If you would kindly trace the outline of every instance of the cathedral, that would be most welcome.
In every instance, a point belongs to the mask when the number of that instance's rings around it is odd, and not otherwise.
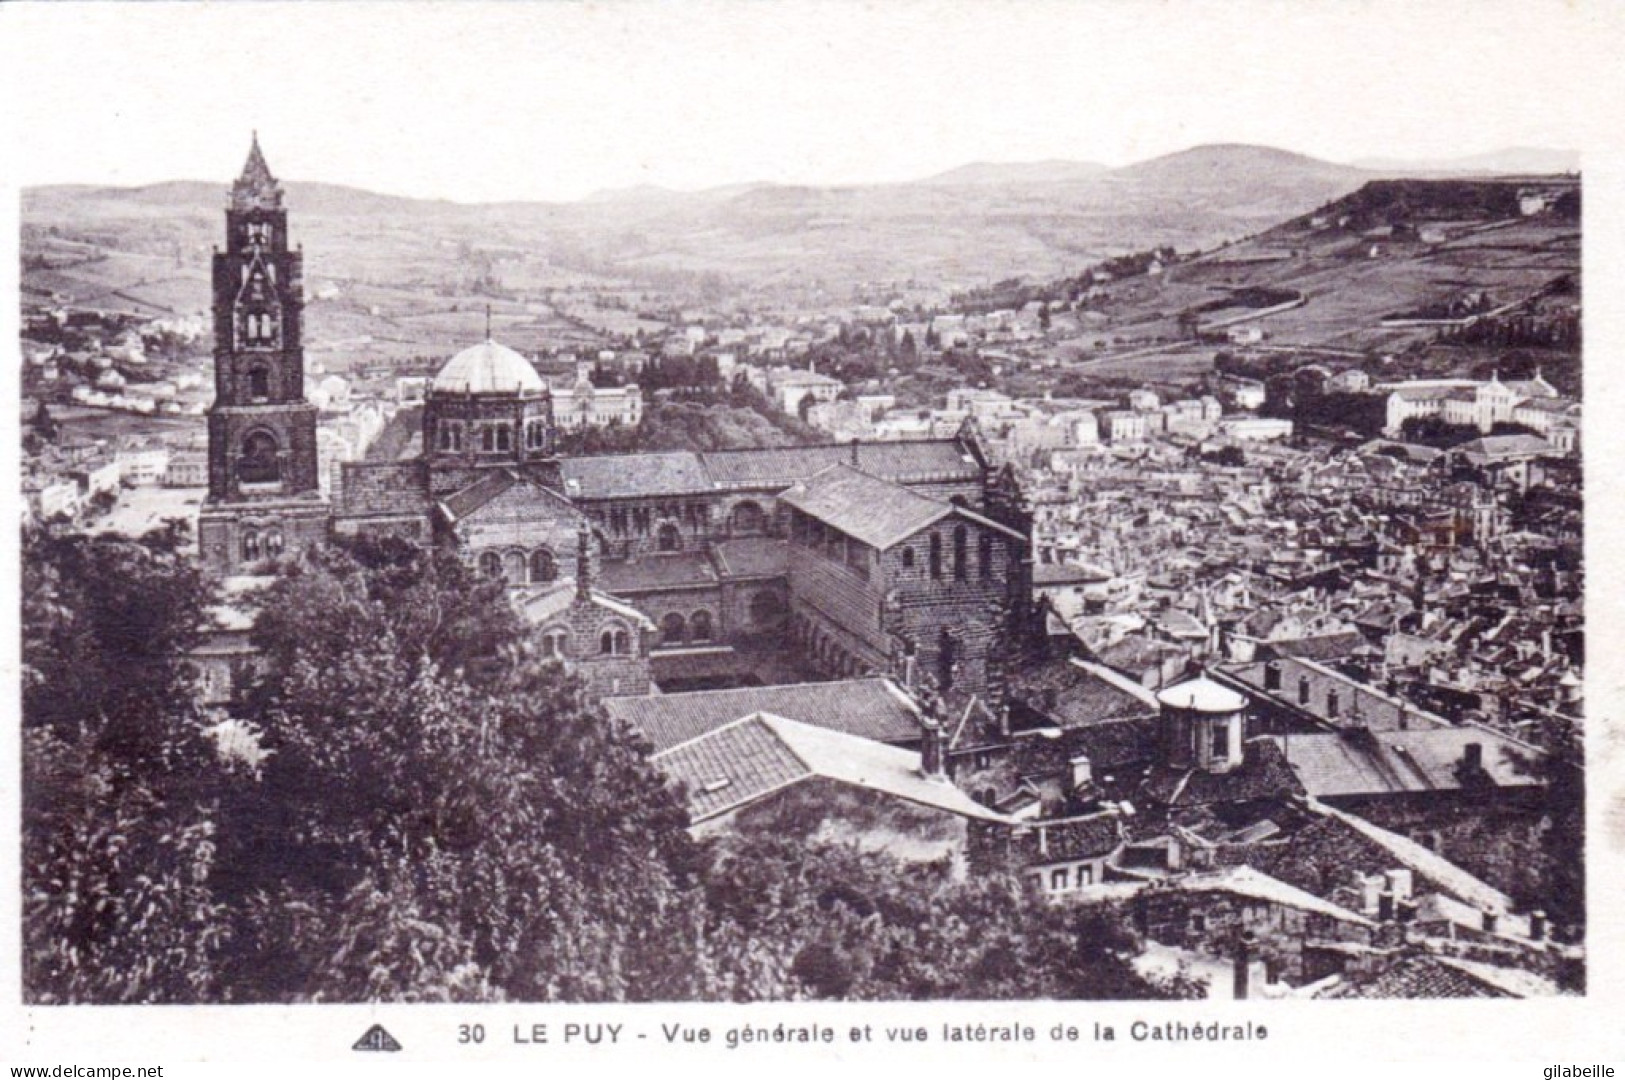
[[[330,537],[390,536],[453,548],[479,574],[504,581],[545,652],[572,667],[598,697],[729,683],[743,675],[746,655],[792,655],[805,671],[827,677],[885,675],[997,704],[1015,643],[1031,616],[1030,517],[1012,473],[994,470],[971,427],[955,438],[752,449],[565,456],[558,453],[554,394],[527,358],[489,337],[456,353],[440,369],[425,393],[421,432],[396,459],[345,462],[329,501],[318,490],[315,408],[304,399],[301,252],[290,249],[283,193],[255,141],[228,203],[226,249],[213,257],[216,399],[209,412],[209,490],[198,528],[202,558],[214,573],[236,574]]]

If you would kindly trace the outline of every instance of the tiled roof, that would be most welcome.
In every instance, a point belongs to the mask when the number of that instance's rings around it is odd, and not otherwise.
[[[1223,891],[1311,912],[1369,928],[1375,925],[1367,918],[1248,866],[1232,866],[1221,870],[1178,879],[1179,887],[1191,891]]]
[[[719,486],[785,486],[810,477],[834,464],[853,464],[852,445],[827,445],[823,446],[749,449],[704,452],[701,456],[711,477]],[[955,479],[979,479],[982,475],[973,455],[957,440],[945,439],[866,442],[857,444],[856,467],[876,476],[897,483]]]
[[[633,697],[609,698],[604,705],[611,716],[640,730],[657,752],[754,713],[767,712],[816,726],[887,743],[913,743],[921,737],[920,715],[908,702],[902,691],[883,678],[863,679]]]
[[[1101,569],[1074,562],[1040,563],[1033,567],[1033,581],[1035,586],[1056,586],[1070,584],[1096,583],[1110,580],[1112,575]]]
[[[1375,976],[1343,981],[1328,989],[1319,996],[1334,999],[1369,999],[1508,998],[1517,996],[1464,969],[1441,958],[1419,954],[1399,960]]]
[[[1466,727],[1380,732],[1348,731],[1277,736],[1289,763],[1310,794],[1317,797],[1376,795],[1461,790],[1464,776],[1461,768],[1467,744],[1480,744],[1484,772],[1498,787],[1532,786],[1539,781],[1516,765],[1541,756],[1539,751],[1488,728]]]
[[[1157,752],[1157,722],[1153,717],[1093,724],[1064,730],[1059,738],[1021,738],[1015,744],[1015,767],[1021,777],[1038,778],[1059,775],[1068,769],[1070,761],[1080,755],[1087,755],[1097,778],[1106,772],[1149,762]]]
[[[1028,828],[1018,830],[1013,839],[1015,849],[1028,866],[1104,856],[1115,850],[1123,841],[1119,815],[1114,811],[1080,818],[1066,819],[1053,822],[1033,822]]]
[[[780,500],[877,549],[885,550],[955,511],[951,504],[928,497],[844,465],[834,465],[786,492]]]
[[[1156,709],[1143,699],[1066,659],[1056,659],[1037,664],[1020,666],[1013,674],[1010,685],[1011,696],[1033,710],[1046,716],[1064,728],[1099,724],[1131,717],[1141,717],[1154,714]]]
[[[753,537],[724,541],[713,545],[712,554],[719,573],[725,579],[780,577],[786,574],[788,548],[782,540],[764,537]]]
[[[580,520],[580,512],[563,496],[551,487],[539,482],[531,475],[522,475],[511,469],[504,468],[485,471],[466,486],[442,498],[438,505],[454,525],[474,514],[489,503],[518,485],[526,485],[528,490],[521,494],[534,504],[551,505],[555,513],[574,520]]]
[[[600,573],[605,588],[612,593],[626,595],[668,589],[716,586],[719,580],[716,571],[707,555],[702,552],[684,552],[671,554],[656,555],[630,560],[604,560]]]
[[[413,460],[400,462],[348,462],[342,464],[337,515],[343,517],[426,515],[430,509],[422,461]]]
[[[1178,809],[1292,796],[1303,794],[1303,786],[1288,766],[1279,746],[1266,738],[1244,743],[1244,759],[1241,765],[1227,773],[1210,773],[1201,769],[1177,769],[1161,764],[1151,771],[1141,788],[1141,793],[1152,802],[1173,809]]]
[[[518,482],[517,476],[509,470],[499,469],[491,472],[458,491],[441,500],[440,506],[450,519],[454,522],[462,519]]]
[[[578,593],[575,578],[561,578],[545,585],[525,590],[519,594],[516,604],[522,617],[533,626],[539,626],[544,622],[567,611],[576,602]],[[654,623],[646,615],[617,598],[593,589],[590,593],[591,602],[626,619],[634,625],[646,629],[654,630]]]
[[[1261,653],[1277,656],[1287,656],[1322,661],[1337,659],[1349,656],[1367,644],[1365,638],[1357,632],[1350,631],[1288,640],[1276,640],[1263,643],[1260,647]]]
[[[563,459],[560,468],[570,497],[599,498],[698,494],[712,491],[711,480],[698,455],[685,451],[676,452],[572,457]]]
[[[797,781],[819,776],[965,817],[1000,821],[1004,818],[975,802],[946,780],[930,779],[921,773],[919,753],[759,711],[653,755],[652,762],[687,788],[692,818],[698,822],[729,812]]]

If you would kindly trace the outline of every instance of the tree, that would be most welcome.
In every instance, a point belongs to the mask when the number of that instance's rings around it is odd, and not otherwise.
[[[230,811],[217,879],[227,895],[257,907],[253,930],[242,934],[230,959],[229,977],[245,997],[257,1000],[508,996],[528,1000],[648,999],[687,995],[686,966],[672,963],[698,864],[686,831],[686,813],[632,737],[582,705],[578,684],[535,654],[499,583],[476,581],[453,556],[387,544],[325,551],[272,585],[255,635],[269,666],[249,708],[271,754],[263,778]]]
[[[23,918],[25,994],[41,1002],[167,1002],[205,999],[218,992],[218,957],[231,929],[207,884],[214,858],[214,828],[206,809],[212,794],[213,752],[193,700],[184,654],[197,640],[212,592],[192,562],[178,555],[181,533],[169,528],[137,541],[30,529],[23,543]]]

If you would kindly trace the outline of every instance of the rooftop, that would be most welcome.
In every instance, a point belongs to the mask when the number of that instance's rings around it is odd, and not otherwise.
[[[656,753],[651,761],[687,788],[692,818],[696,823],[727,814],[794,783],[819,776],[964,817],[996,821],[1004,820],[946,781],[927,778],[920,770],[919,753],[759,711]]]
[[[433,380],[432,391],[436,393],[467,394],[515,394],[540,392],[546,389],[546,385],[529,360],[517,352],[489,339],[459,352],[444,365]]]
[[[900,688],[884,678],[862,679],[606,699],[605,706],[610,716],[640,730],[658,752],[754,713],[763,712],[844,733],[887,743],[915,743],[922,735],[919,711]]]
[[[790,489],[782,498],[783,502],[877,549],[885,550],[950,514],[956,509],[952,504],[928,497],[839,463],[826,468],[810,479]]]

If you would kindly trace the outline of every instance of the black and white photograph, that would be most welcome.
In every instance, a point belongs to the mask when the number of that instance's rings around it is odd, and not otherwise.
[[[1590,70],[1625,41],[1625,23],[1601,3],[1179,2],[628,3],[10,4],[0,15],[16,90],[5,176],[16,209],[14,393],[17,541],[0,574],[15,605],[5,891],[9,1064],[72,1062],[72,1016],[104,1047],[149,1013],[180,1031],[192,1006],[276,1006],[287,1030],[351,1005],[334,1059],[455,1056],[565,1039],[563,1020],[650,1054],[680,1039],[657,1006],[748,1005],[688,1025],[730,1045],[753,1030],[862,1057],[856,1007],[904,1017],[933,1052],[1037,1053],[1077,1016],[1076,1069],[1093,1044],[1323,1042],[1427,1028],[1430,1003],[1484,999],[1481,1051],[1538,1057],[1538,1016],[1608,1016],[1624,827],[1609,683],[1587,678],[1588,609],[1606,636],[1619,555],[1597,539],[1622,401],[1594,313],[1619,308],[1617,268],[1598,286],[1591,200],[1621,174]],[[1618,1023],[1569,1044],[1625,1052]],[[208,1056],[153,1042],[153,1063]]]

